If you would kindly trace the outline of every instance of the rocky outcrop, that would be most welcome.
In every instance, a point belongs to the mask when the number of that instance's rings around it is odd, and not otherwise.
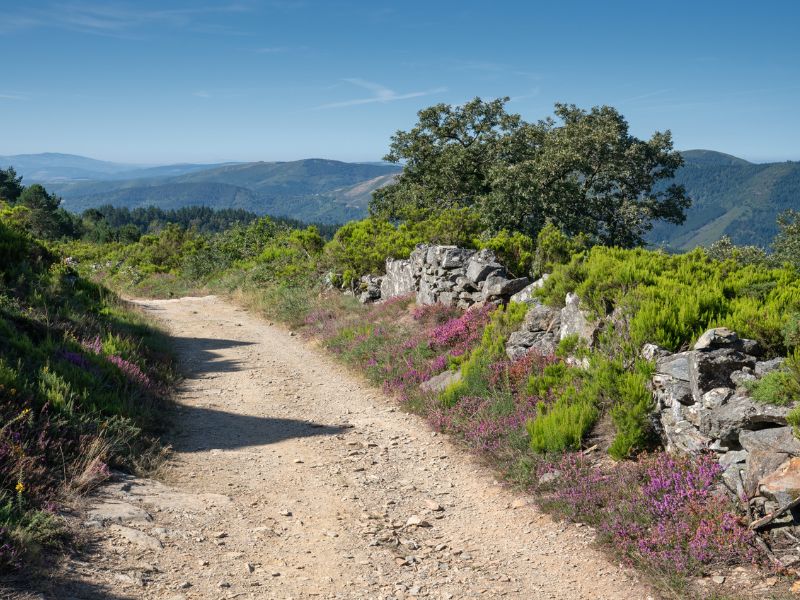
[[[561,315],[560,338],[563,339],[572,335],[576,335],[590,346],[595,342],[595,335],[599,326],[599,320],[591,318],[588,312],[580,308],[580,299],[575,293],[568,293],[565,300],[565,306],[561,311]]]
[[[358,298],[361,303],[365,303],[374,302],[381,298],[382,278],[371,275],[364,275],[360,280],[358,290]]]
[[[510,335],[506,345],[506,352],[510,359],[515,360],[534,350],[543,355],[548,355],[554,353],[560,339],[561,311],[537,303],[532,305],[527,312],[521,328]]]
[[[697,341],[692,350],[673,354],[648,344],[641,352],[655,360],[656,372],[651,382],[657,407],[657,421],[668,450],[689,453],[714,452],[724,471],[724,479],[729,488],[749,497],[764,510],[797,497],[800,492],[800,443],[787,423],[787,416],[793,407],[767,404],[754,401],[745,384],[780,366],[781,360],[759,361],[762,351],[754,340],[743,339],[727,328],[715,328],[704,333]]]
[[[530,284],[529,278],[514,278],[509,276],[505,268],[498,262],[495,254],[489,250],[477,251],[453,246],[431,245],[419,245],[406,260],[386,259],[386,274],[382,280],[379,298],[385,299],[415,292],[417,304],[426,305],[438,303],[466,308],[478,303],[495,302],[505,302]]]
[[[399,260],[387,259],[385,266],[386,273],[381,282],[380,293],[380,297],[386,299],[398,296],[408,295],[416,291],[417,282],[414,276],[413,268],[410,260]]]

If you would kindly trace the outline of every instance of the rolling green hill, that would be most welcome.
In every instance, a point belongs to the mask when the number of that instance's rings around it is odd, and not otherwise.
[[[691,150],[683,153],[685,164],[676,175],[675,182],[684,185],[694,201],[682,226],[658,224],[647,238],[651,243],[681,250],[712,243],[723,235],[729,235],[736,244],[768,245],[777,230],[775,223],[777,215],[789,208],[800,210],[800,162],[791,162],[755,164],[726,154],[704,150]]]
[[[18,159],[14,164],[29,183],[43,176],[56,178],[46,186],[63,197],[65,208],[76,211],[107,204],[132,208],[154,205],[166,209],[200,205],[216,208],[239,208],[258,213],[294,218],[308,222],[340,223],[365,217],[372,191],[390,182],[400,170],[398,166],[381,163],[349,163],[320,159],[312,159],[284,162],[263,162],[198,165],[189,164],[135,169],[128,166],[69,155],[44,154],[0,158],[0,162]],[[709,244],[726,234],[739,244],[768,245],[776,231],[775,221],[778,214],[788,208],[800,209],[800,162],[754,164],[734,156],[707,150],[691,150],[683,153],[686,163],[677,173],[675,181],[684,185],[694,201],[683,226],[658,223],[648,237],[649,243],[678,250]],[[67,175],[71,177],[87,176],[88,180],[64,180]]]
[[[261,214],[290,217],[308,222],[339,223],[364,217],[372,191],[389,181],[400,168],[392,165],[351,163],[320,159],[308,159],[289,162],[262,162],[221,165],[168,177],[146,177],[123,180],[83,181],[51,184],[47,186],[63,198],[65,208],[75,211],[106,204],[132,208],[153,205],[166,209],[192,205],[204,205],[216,208],[241,208]]]

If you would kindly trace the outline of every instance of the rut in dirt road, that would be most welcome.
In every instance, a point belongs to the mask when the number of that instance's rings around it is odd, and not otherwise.
[[[105,500],[94,508],[100,539],[96,564],[75,569],[86,582],[119,598],[399,598],[403,597],[470,598],[646,599],[649,592],[630,575],[590,547],[592,537],[588,529],[554,522],[492,479],[489,472],[442,436],[435,435],[421,419],[397,411],[390,401],[304,341],[215,297],[139,302],[142,308],[169,326],[186,377],[177,399],[180,405],[171,442],[175,451],[162,483],[124,478],[105,489]],[[103,516],[110,505],[118,512],[142,511],[132,518]]]

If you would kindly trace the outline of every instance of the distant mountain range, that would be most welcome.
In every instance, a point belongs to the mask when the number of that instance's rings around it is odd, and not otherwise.
[[[210,165],[182,164],[147,168],[101,161],[74,155],[54,154],[35,154],[14,156],[0,156],[0,167],[11,165],[24,177],[24,183],[42,183],[62,197],[64,207],[77,213],[91,207],[107,204],[132,208],[153,205],[166,209],[192,205],[246,209],[261,214],[290,217],[309,222],[340,223],[364,217],[373,190],[387,184],[401,169],[397,166],[384,163],[349,163],[320,159],[310,159],[286,162],[227,163]]]
[[[382,163],[349,163],[320,159],[310,159],[286,162],[227,163],[210,165],[186,164],[146,167],[101,161],[79,156],[60,154],[32,154],[0,157],[0,167],[14,166],[27,183],[40,182],[63,197],[65,208],[76,211],[104,204],[133,207],[153,205],[167,209],[190,205],[203,205],[219,208],[240,208],[260,213],[326,223],[341,223],[365,216],[372,192],[390,182],[400,170],[399,166]],[[800,209],[800,162],[755,164],[733,156],[708,150],[683,151],[685,164],[676,175],[675,182],[685,185],[693,201],[684,226],[657,224],[648,237],[651,243],[679,251],[710,243],[728,234],[736,243],[767,245],[776,231],[775,221],[778,214],[788,208]]]

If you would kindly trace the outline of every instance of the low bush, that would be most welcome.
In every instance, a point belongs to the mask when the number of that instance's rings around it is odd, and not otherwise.
[[[754,543],[754,535],[747,527],[737,509],[723,492],[715,491],[722,469],[712,456],[694,457],[657,453],[638,460],[619,463],[611,470],[603,470],[581,454],[567,454],[552,462],[543,462],[537,466],[538,477],[550,472],[549,483],[538,485],[539,502],[543,508],[561,517],[593,526],[603,540],[633,564],[666,574],[681,576],[706,574],[711,567],[754,562],[761,556]]]
[[[164,336],[107,290],[82,278],[33,239],[0,221],[0,424],[0,569],[19,566],[43,547],[60,545],[64,536],[57,515],[59,502],[68,494],[85,492],[108,476],[110,466],[135,470],[157,445],[148,435],[158,430],[166,407],[167,385],[174,376],[173,364]]]
[[[672,350],[689,347],[701,333],[710,327],[725,326],[737,331],[740,335],[758,340],[770,355],[779,355],[789,350],[784,330],[790,315],[800,308],[800,275],[791,268],[764,268],[749,264],[742,265],[732,260],[721,262],[710,259],[702,249],[681,255],[670,255],[656,251],[594,247],[589,252],[576,254],[567,264],[557,266],[539,294],[550,304],[561,305],[567,292],[576,292],[586,306],[596,314],[604,316],[618,307],[629,316],[630,340],[637,348],[648,341]]]

